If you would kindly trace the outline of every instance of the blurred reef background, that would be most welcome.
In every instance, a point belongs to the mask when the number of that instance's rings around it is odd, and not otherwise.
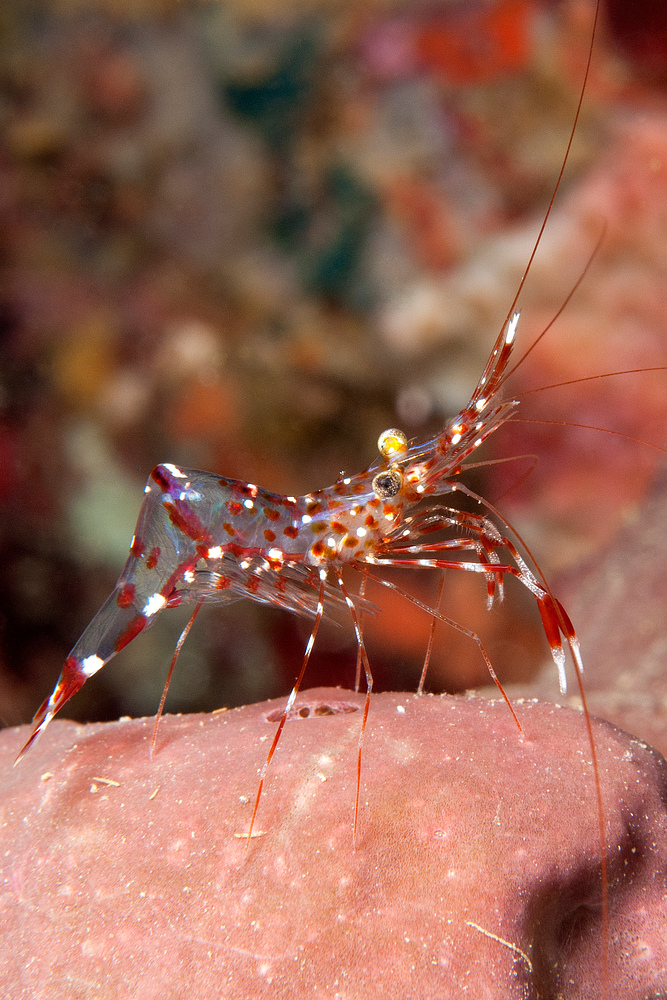
[[[559,171],[584,74],[593,15],[592,3],[527,0],[225,0],[197,3],[156,0],[4,0],[0,15],[0,712],[6,725],[27,721],[54,684],[68,650],[111,589],[125,561],[147,474],[159,460],[213,471],[291,495],[319,488],[372,462],[381,430],[398,425],[411,437],[430,434],[467,401],[516,290]],[[619,369],[667,365],[667,14],[658,3],[604,3],[588,91],[565,180],[523,296],[518,356],[550,321],[582,273],[604,227],[603,246],[563,316],[513,377],[512,393]],[[559,424],[518,423],[503,428],[481,457],[525,456],[472,471],[468,483],[498,505],[525,536],[549,578],[594,559],[649,489],[662,455],[631,440]],[[310,625],[247,602],[203,612],[182,653],[166,707],[172,712],[241,704],[290,690]],[[526,396],[520,416],[601,426],[660,445],[667,443],[666,371],[587,381]],[[154,713],[176,639],[187,618],[182,609],[165,615],[67,705],[66,716],[94,720]],[[509,583],[506,604],[486,613],[483,581],[451,572],[441,606],[447,615],[480,632],[502,677],[526,679],[549,657],[532,597]],[[430,621],[377,586],[368,595],[385,611],[365,624],[377,689],[416,689]],[[440,625],[427,688],[458,691],[487,680],[476,646]],[[352,684],[356,658],[352,628],[330,626],[319,638],[306,683]],[[434,602],[438,580],[412,572],[394,578],[426,601]]]

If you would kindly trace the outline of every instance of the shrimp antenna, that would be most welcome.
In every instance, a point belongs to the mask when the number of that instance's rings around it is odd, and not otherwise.
[[[667,370],[667,365],[659,365],[633,369],[626,369],[586,376],[583,376],[522,391],[517,398],[521,399],[530,394],[546,391],[548,390],[595,380],[620,376],[625,375]]]
[[[605,221],[597,241],[581,273],[558,309],[549,322],[517,361],[500,379],[498,383],[499,389],[521,365],[557,321],[567,307],[584,280],[605,238],[607,226]],[[511,312],[516,304],[518,293],[514,300]],[[528,271],[526,270],[522,279],[524,281]],[[567,161],[563,160],[563,169]],[[506,319],[504,326],[509,321]],[[552,197],[552,203],[556,193]],[[537,248],[537,243],[533,254]]]
[[[611,435],[646,447],[663,453],[667,453],[667,448],[622,432],[609,428],[569,421],[552,420],[532,418],[509,417],[507,423],[523,423],[569,427],[594,431]],[[464,466],[466,468],[473,468],[477,466],[472,464]]]
[[[577,129],[591,67],[600,6],[600,0],[596,0],[594,19],[585,71],[575,114],[566,149],[551,198],[529,258],[527,265],[520,280],[517,290],[505,317],[501,330],[501,335],[512,318],[516,307],[532,265],[548,221],[565,172],[574,138]]]

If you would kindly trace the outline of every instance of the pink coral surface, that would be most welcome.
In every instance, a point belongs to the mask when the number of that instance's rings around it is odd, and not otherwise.
[[[606,723],[594,721],[606,820],[609,902],[606,934],[601,909],[600,844],[595,789],[583,714],[565,708],[532,702],[516,703],[524,734],[519,734],[504,704],[476,699],[390,694],[374,695],[364,744],[359,831],[353,846],[352,823],[362,696],[334,688],[304,692],[285,729],[268,776],[250,847],[245,841],[261,766],[283,702],[270,702],[211,715],[168,716],[161,724],[156,752],[149,757],[151,719],[87,725],[55,721],[38,747],[13,770],[10,765],[26,730],[0,733],[2,924],[0,980],[11,1000],[70,998],[336,998],[354,1000],[418,998],[601,998],[602,962],[608,948],[608,996],[617,1000],[662,995],[667,988],[665,762],[655,750]]]

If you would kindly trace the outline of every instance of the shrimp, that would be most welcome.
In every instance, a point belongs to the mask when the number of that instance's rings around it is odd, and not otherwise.
[[[197,605],[177,644],[157,717],[158,722],[177,655],[203,603],[230,603],[244,597],[315,618],[302,666],[267,761],[268,766],[287,714],[296,696],[322,617],[343,606],[351,614],[367,691],[360,741],[359,760],[373,681],[359,618],[364,609],[374,610],[361,596],[351,597],[341,571],[347,565],[367,573],[371,566],[452,569],[483,574],[489,608],[502,599],[504,576],[513,575],[534,595],[559,678],[561,693],[566,691],[564,638],[578,673],[583,669],[578,640],[570,619],[544,580],[540,581],[507,533],[512,531],[496,510],[459,480],[468,458],[515,412],[519,401],[501,398],[500,391],[507,378],[520,314],[516,308],[559,188],[578,121],[590,65],[590,54],[570,138],[551,200],[520,283],[485,368],[466,406],[433,439],[409,442],[402,430],[386,429],[378,439],[379,456],[364,472],[339,479],[333,486],[299,497],[278,495],[248,483],[165,463],[151,471],[126,564],[113,590],[68,655],[55,688],[34,716],[32,733],[17,757],[18,763],[60,709],[90,678],[167,609],[190,602]],[[521,729],[479,636],[385,580],[379,580],[440,620],[472,638]],[[487,508],[487,514],[466,513],[428,500],[460,491]],[[427,544],[424,535],[447,530],[455,537]],[[471,560],[452,558],[456,553],[474,556]],[[359,783],[353,828],[357,828]]]
[[[432,439],[411,441],[396,427],[383,431],[378,438],[378,456],[363,472],[341,478],[331,486],[302,496],[282,496],[252,484],[166,463],[156,466],[149,475],[127,561],[112,592],[69,653],[55,687],[34,716],[32,731],[15,760],[19,762],[62,708],[92,676],[150,626],[163,611],[186,603],[195,606],[177,644],[157,714],[151,745],[153,750],[169,682],[180,650],[203,604],[228,604],[243,599],[276,606],[314,620],[300,667],[260,774],[246,841],[250,843],[268,769],[304,677],[322,618],[342,610],[349,615],[355,632],[359,659],[365,677],[365,699],[358,738],[353,839],[358,831],[363,745],[374,681],[363,637],[362,614],[375,610],[363,597],[368,577],[394,590],[432,616],[469,637],[475,643],[519,730],[521,726],[479,635],[443,614],[439,606],[429,607],[393,583],[374,574],[390,566],[477,573],[485,584],[488,609],[503,599],[504,577],[515,577],[535,598],[562,692],[566,691],[566,650],[570,655],[582,697],[593,765],[599,829],[602,909],[606,923],[607,905],[605,822],[596,750],[581,679],[583,664],[576,632],[566,612],[532,562],[528,550],[497,510],[461,482],[469,458],[518,410],[518,400],[501,395],[512,369],[511,364],[520,314],[517,305],[547,223],[562,178],[581,109],[593,49],[594,25],[585,79],[556,186],[523,275],[488,360],[467,404]],[[465,512],[442,500],[460,492],[480,505],[480,513]],[[362,572],[361,594],[351,596],[342,573],[347,566]],[[423,689],[426,662],[418,690]]]
[[[353,837],[357,835],[364,737],[374,681],[363,637],[362,612],[373,610],[363,596],[367,576],[398,592],[433,617],[466,634],[477,646],[520,731],[520,723],[478,635],[435,609],[427,606],[392,582],[374,576],[374,568],[405,567],[477,573],[484,580],[489,609],[503,598],[504,577],[514,577],[534,595],[563,693],[566,689],[566,649],[570,653],[585,708],[582,678],[583,664],[576,632],[566,612],[531,561],[527,549],[496,509],[461,481],[468,459],[517,411],[518,401],[501,395],[510,367],[520,314],[516,307],[559,189],[582,104],[593,49],[594,25],[585,78],[558,180],[521,281],[479,381],[465,407],[431,439],[410,442],[400,429],[391,428],[380,433],[377,458],[361,473],[343,477],[329,487],[299,497],[278,495],[252,484],[166,463],[155,467],[148,478],[127,562],[112,592],[69,653],[54,690],[37,711],[30,736],[16,758],[17,763],[81,686],[142,632],[146,631],[163,611],[184,604],[194,604],[194,610],[176,646],[155,723],[153,747],[167,689],[180,649],[201,607],[206,603],[230,603],[245,598],[311,617],[313,623],[299,671],[262,769],[247,837],[250,842],[267,771],[304,676],[322,618],[343,609],[351,618],[365,680],[365,700],[359,735]],[[588,713],[585,709],[596,787],[600,841],[603,911],[606,915],[605,823],[595,745]],[[472,514],[442,502],[444,497],[461,492],[485,510]],[[362,572],[362,594],[351,596],[342,574],[346,566]]]
[[[31,735],[16,759],[20,760],[56,714],[84,683],[167,610],[188,602],[197,606],[178,644],[169,677],[188,630],[203,603],[228,603],[245,598],[315,617],[302,664],[268,758],[269,763],[286,717],[296,697],[323,615],[345,605],[352,618],[365,675],[366,698],[359,744],[358,776],[361,768],[361,750],[373,681],[358,614],[366,602],[351,598],[342,576],[344,565],[367,571],[371,567],[408,566],[480,572],[486,580],[488,608],[503,597],[503,576],[514,576],[535,595],[563,693],[566,689],[564,637],[579,673],[583,668],[577,637],[564,608],[530,568],[514,543],[489,517],[427,502],[458,491],[483,502],[459,480],[466,460],[517,409],[517,400],[501,400],[497,394],[512,354],[519,313],[513,312],[497,339],[488,362],[467,406],[433,439],[410,443],[400,429],[386,429],[378,439],[379,456],[363,473],[339,479],[333,486],[299,497],[278,495],[247,483],[168,464],[158,465],[150,474],[127,561],[115,587],[68,655],[56,687],[35,714]],[[409,600],[474,639],[519,728],[519,723],[478,635],[406,594]],[[452,531],[456,536],[430,544],[422,537],[439,530]],[[473,554],[473,561],[450,558],[455,553]],[[359,800],[358,779],[354,823],[356,832]]]

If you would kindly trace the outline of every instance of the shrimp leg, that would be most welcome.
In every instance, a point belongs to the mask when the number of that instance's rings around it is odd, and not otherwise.
[[[246,850],[251,840],[256,817],[267,771],[271,762],[290,711],[293,705],[301,685],[314,645],[315,640],[324,612],[324,595],[326,580],[326,573],[320,579],[320,589],[315,618],[304,654],[300,670],[284,709],[266,759],[260,773],[260,778],[246,840]]]
[[[567,692],[567,682],[565,670],[565,653],[560,635],[566,638],[578,674],[583,673],[583,663],[580,653],[579,642],[574,629],[560,602],[536,581],[534,576],[521,560],[522,568],[496,563],[492,563],[492,572],[512,575],[531,591],[536,598],[546,637],[558,672],[560,689],[563,694]],[[430,558],[419,558],[424,550],[419,546],[409,547],[416,558],[379,558],[374,561],[374,565],[401,567],[451,569],[489,574],[489,565],[483,562],[478,563]],[[428,547],[428,552],[438,552],[438,545]],[[462,542],[461,549],[470,548],[472,543]],[[431,608],[430,613],[435,613]]]
[[[443,622],[452,628],[471,639],[478,647],[483,657],[490,675],[506,703],[519,731],[522,732],[522,728],[510,700],[505,691],[502,684],[493,667],[491,659],[482,642],[481,638],[478,634],[443,614],[436,608],[430,607],[393,582],[377,577],[371,577],[376,581],[394,591],[435,619]],[[454,563],[451,566],[467,565]],[[410,563],[410,565],[419,565],[419,563]]]
[[[200,610],[203,604],[203,599],[200,599],[182,632],[179,638],[174,651],[158,708],[156,714],[154,726],[151,741],[150,753],[152,757],[156,742],[159,723],[162,716],[167,694],[171,681],[175,666],[183,645]]]

